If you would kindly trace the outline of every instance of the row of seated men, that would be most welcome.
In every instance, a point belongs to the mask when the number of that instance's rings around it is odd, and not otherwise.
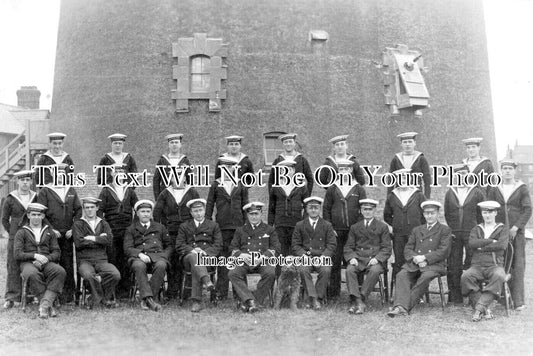
[[[342,260],[342,251],[350,226],[361,218],[357,201],[367,196],[360,184],[333,185],[327,190],[323,216],[332,223],[339,242],[334,255],[334,268],[328,290],[335,297],[340,290],[340,264]],[[392,226],[396,264],[392,267],[395,275],[402,265],[403,248],[413,227],[423,223],[423,217],[418,204],[426,197],[414,188],[397,188],[389,194],[385,209],[385,221]],[[479,222],[479,218],[473,220],[472,208],[485,190],[464,188],[450,189],[445,202],[447,212],[458,211],[457,216],[451,215],[447,221],[456,235],[464,233],[452,250],[452,259],[460,263],[451,263],[451,299],[458,302],[461,297],[457,275],[462,271],[464,234],[468,234],[470,224]],[[286,187],[270,188],[268,223],[274,225],[285,255],[289,252],[295,224],[302,219],[303,201],[309,194],[309,184],[306,188]],[[122,243],[125,230],[131,223],[131,209],[136,198],[134,190],[111,185],[103,188],[100,197],[102,201],[100,211],[111,226],[114,237],[111,258],[123,275],[127,267],[124,258]],[[223,237],[223,253],[228,254],[229,244],[237,227],[243,224],[244,218],[238,209],[247,203],[247,191],[241,187],[231,187],[216,181],[210,190],[207,206],[207,217],[211,217],[216,209],[215,220],[219,223]],[[199,196],[191,186],[177,186],[175,181],[173,186],[165,189],[159,194],[153,217],[165,225],[174,240],[177,235],[180,224],[191,217],[185,203]],[[507,165],[513,176],[508,184],[503,184],[501,189],[494,189],[494,199],[499,200],[504,208],[499,216],[512,227],[511,232],[523,238],[523,227],[527,221],[527,203],[524,196],[529,197],[526,186],[514,180],[515,165]],[[57,212],[70,212],[72,207],[79,212],[79,205],[76,209],[75,189],[71,188],[61,190],[45,187],[38,195],[46,197],[39,200],[45,205],[54,205],[54,198],[64,198],[60,206],[68,205],[66,209],[48,209],[49,219],[59,226],[63,244],[64,265],[68,268],[72,254],[67,242],[69,233],[68,227],[70,218]],[[332,160],[340,171],[354,172],[354,161],[345,162],[335,154]],[[292,174],[297,171],[299,154],[294,158],[279,159],[277,164],[289,167]],[[222,297],[227,296],[227,279],[222,268],[217,289]],[[171,294],[176,292],[180,283],[174,283],[179,277],[179,271],[169,271],[169,285]],[[220,157],[219,164],[235,167],[235,162],[228,154]],[[181,141],[181,135],[169,135],[169,149]],[[414,141],[414,137],[400,135],[402,147]],[[344,136],[331,139],[335,147],[346,143]],[[473,144],[467,143],[467,151],[477,147],[479,153],[479,140]],[[231,141],[228,137],[228,146],[240,146],[240,141]],[[284,146],[294,141],[293,137],[282,139]],[[17,224],[3,224],[10,229],[16,228]],[[4,213],[3,220],[10,219],[10,213]],[[113,147],[118,142],[123,145],[123,140],[113,141]],[[171,260],[176,258],[178,254],[171,254]],[[523,296],[522,302],[516,301],[517,306],[523,305]],[[181,265],[174,260],[172,266]],[[404,162],[408,155],[401,155]],[[518,205],[514,210],[506,208]],[[59,142],[51,138],[54,145]],[[513,293],[519,297],[522,293]],[[227,205],[228,195],[231,199]]]
[[[219,256],[222,238],[218,224],[205,218],[206,200],[195,199],[187,203],[194,218],[181,225],[175,248],[164,226],[152,220],[153,203],[147,200],[140,200],[135,207],[138,220],[128,228],[124,243],[140,292],[142,308],[158,311],[162,306],[153,299],[162,287],[172,248],[180,252],[184,269],[192,274],[192,311],[197,312],[201,310],[201,285],[210,290],[214,289],[206,267],[200,263],[199,256]],[[394,307],[386,314],[391,317],[407,314],[425,292],[431,280],[445,274],[447,258],[451,248],[451,229],[436,221],[441,203],[427,200],[420,204],[427,223],[412,230],[404,252],[406,261],[398,275]],[[503,268],[503,255],[511,234],[505,225],[496,223],[498,202],[485,201],[478,204],[482,212],[484,223],[477,226],[470,232],[469,245],[473,250],[471,266],[461,277],[462,295],[469,296],[474,309],[473,322],[492,317],[489,306],[499,294],[506,274]],[[57,240],[57,234],[47,225],[42,225],[47,207],[38,203],[29,203],[27,211],[28,222],[15,234],[14,254],[21,267],[23,279],[27,280],[32,291],[41,297],[39,317],[58,316],[53,305],[56,296],[62,292],[66,272],[57,262],[61,253]],[[231,243],[232,256],[241,258],[245,263],[232,269],[229,274],[233,287],[243,304],[244,310],[252,313],[258,310],[256,299],[261,305],[274,284],[276,264],[254,263],[250,254],[254,252],[267,257],[279,255],[280,245],[274,228],[261,222],[262,202],[251,202],[244,207],[248,220],[244,226],[238,228]],[[363,199],[360,204],[364,219],[351,227],[347,244],[344,248],[344,257],[349,263],[346,273],[348,291],[351,300],[350,313],[361,314],[365,312],[365,300],[384,271],[392,249],[387,225],[374,218],[378,202],[372,199]],[[108,306],[113,306],[112,298],[115,287],[121,276],[117,269],[107,261],[106,250],[112,236],[110,226],[96,215],[99,198],[83,198],[83,217],[75,222],[73,229],[74,244],[76,248],[80,276],[89,282],[94,303],[102,302]],[[292,248],[294,255],[309,259],[315,257],[331,257],[336,249],[337,240],[332,225],[318,216],[324,199],[317,197],[310,197],[305,200],[308,217],[297,224],[293,237]],[[332,264],[297,266],[314,309],[321,309]],[[261,276],[256,293],[251,294],[246,281],[246,274],[257,271]],[[358,283],[358,273],[367,274],[360,289]],[[311,273],[315,269],[319,274],[315,285],[312,280]],[[482,292],[479,287],[482,281],[488,281]],[[147,271],[152,273],[152,278],[148,279]]]

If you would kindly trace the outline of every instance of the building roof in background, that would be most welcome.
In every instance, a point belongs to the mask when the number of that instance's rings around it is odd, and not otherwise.
[[[13,116],[12,112],[7,110],[0,106],[0,133],[4,133],[18,135],[24,131],[24,126],[18,119]]]
[[[519,164],[533,164],[533,145],[515,145],[514,149],[511,149],[507,151],[506,159],[511,159],[515,161]]]
[[[48,119],[49,117],[50,111],[46,109],[38,109],[36,110],[17,110],[11,111],[11,113],[16,119],[21,120],[29,120]]]

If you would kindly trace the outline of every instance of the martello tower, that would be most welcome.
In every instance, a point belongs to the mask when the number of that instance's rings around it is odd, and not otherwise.
[[[381,164],[387,167],[399,144],[395,134],[405,131],[419,131],[418,146],[432,164],[456,163],[465,153],[460,139],[472,136],[484,136],[483,153],[495,159],[495,142],[482,0],[290,0],[227,0],[70,0],[62,2],[58,40],[52,113],[52,129],[67,132],[66,149],[77,163],[77,171],[91,172],[91,167],[110,148],[106,136],[115,132],[127,133],[126,150],[134,155],[140,168],[152,170],[158,157],[166,148],[165,135],[172,132],[184,132],[184,151],[193,163],[213,165],[217,155],[225,149],[223,137],[232,134],[244,135],[243,151],[250,156],[256,168],[264,167],[279,132],[297,132],[299,144],[313,167],[317,167],[330,152],[329,137],[348,132],[350,150],[364,164]]]

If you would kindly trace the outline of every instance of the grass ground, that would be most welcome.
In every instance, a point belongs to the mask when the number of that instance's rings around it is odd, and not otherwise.
[[[342,302],[329,306],[321,311],[299,310],[295,312],[266,310],[254,315],[245,314],[236,311],[231,300],[197,314],[192,314],[187,305],[183,308],[171,303],[160,313],[144,311],[126,304],[115,310],[83,310],[76,307],[63,307],[59,319],[38,320],[35,307],[24,313],[20,309],[0,310],[0,355],[36,354],[43,355],[139,355],[143,354],[158,355],[193,354],[198,355],[227,354],[296,354],[319,355],[353,354],[367,355],[412,354],[451,355],[533,354],[533,288],[531,268],[528,268],[526,286],[529,309],[506,318],[502,306],[495,307],[495,320],[471,323],[471,309],[460,307],[447,307],[443,313],[440,307],[438,296],[432,296],[432,305],[419,305],[409,317],[391,319],[383,315],[388,307],[381,307],[376,293],[371,296],[370,311],[362,316],[347,315],[346,294]],[[0,239],[0,295],[4,295],[5,279],[5,239]],[[533,246],[530,241],[527,246],[527,258],[532,262]]]

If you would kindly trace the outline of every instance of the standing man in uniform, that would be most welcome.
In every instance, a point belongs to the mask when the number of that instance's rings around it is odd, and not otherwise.
[[[463,270],[469,268],[472,255],[468,247],[468,238],[473,227],[482,222],[481,213],[477,204],[485,200],[485,194],[483,189],[477,186],[467,186],[463,184],[459,184],[449,188],[445,196],[444,207],[444,213],[447,224],[452,230],[453,235],[450,256],[448,260],[448,266],[447,283],[449,291],[448,297],[448,302],[462,305],[463,299],[461,292],[461,277]],[[463,177],[461,180],[464,184],[464,178],[468,171],[468,166],[464,164],[453,166],[453,171]],[[464,266],[463,265],[463,247],[467,250]]]
[[[401,169],[410,169],[410,173],[422,173],[422,181],[419,180],[417,183],[421,188],[426,198],[429,199],[431,192],[431,176],[428,162],[423,153],[415,150],[416,144],[415,140],[418,133],[414,132],[406,132],[397,135],[401,142],[402,152],[397,153],[392,160],[390,164],[389,172],[394,172]],[[388,192],[392,191],[392,187],[389,187]]]
[[[320,197],[313,196],[305,199],[306,209],[308,217],[303,220],[298,222],[295,227],[292,240],[292,250],[296,256],[302,256],[308,260],[313,257],[322,257],[323,262],[327,258],[331,259],[335,253],[337,243],[336,234],[331,223],[325,220],[319,216],[323,201]],[[311,298],[311,304],[314,310],[320,310],[326,294],[331,272],[331,265],[323,264],[319,266],[305,265],[298,267],[302,279],[308,296]],[[316,270],[318,274],[316,285],[313,282],[311,273]]]
[[[251,253],[258,253],[262,256],[271,257],[275,257],[279,255],[281,248],[274,228],[262,222],[261,216],[264,204],[260,202],[251,202],[242,207],[247,215],[247,222],[242,226],[237,228],[230,246],[231,253],[231,257],[243,259],[246,262],[241,266],[237,266],[233,269],[229,271],[228,275],[233,287],[242,303],[242,307],[243,311],[253,313],[259,311],[256,301],[263,306],[264,300],[271,290],[275,281],[276,267],[268,264],[264,265],[258,262],[253,263]],[[249,290],[246,277],[248,273],[259,273],[261,278],[257,285],[257,289],[254,294]]]
[[[64,286],[65,291],[61,296],[62,302],[68,303],[74,301],[75,289],[75,279],[73,266],[74,258],[74,247],[72,237],[72,228],[74,221],[81,217],[82,209],[76,190],[71,186],[63,182],[59,174],[58,186],[50,184],[40,189],[37,199],[37,202],[47,207],[46,214],[46,218],[51,225],[59,232],[60,236],[58,240],[61,251],[60,264],[67,273]],[[58,167],[59,173],[64,173],[66,168],[64,164]]]
[[[116,183],[114,178],[107,185],[103,187],[99,195],[99,213],[104,220],[109,224],[112,232],[112,240],[107,249],[107,256],[110,263],[117,267],[122,277],[118,284],[117,293],[119,298],[128,296],[130,286],[128,265],[126,256],[123,248],[125,231],[133,222],[134,211],[133,207],[137,203],[138,198],[133,187],[125,187]],[[117,174],[124,173],[124,169],[123,165],[115,165],[115,171],[110,173],[113,178]]]
[[[439,202],[427,200],[421,204],[426,223],[413,229],[409,237],[408,243],[405,247],[405,263],[396,278],[396,287],[394,301],[394,307],[386,314],[392,318],[396,316],[407,315],[414,306],[419,302],[421,298],[427,290],[431,281],[435,278],[446,274],[446,259],[448,258],[451,246],[451,230],[448,226],[443,225],[438,222],[438,212],[442,205]]]
[[[235,186],[229,177],[225,177],[223,181],[219,178],[214,181],[209,190],[206,209],[206,217],[211,220],[216,207],[216,213],[215,220],[220,228],[222,236],[221,256],[228,257],[230,254],[229,246],[233,238],[236,228],[243,226],[246,218],[243,208],[248,202],[248,189],[244,187],[240,181]],[[222,300],[227,299],[229,286],[228,269],[224,266],[219,266],[216,285],[217,297]],[[229,157],[221,157],[219,159],[220,167],[225,167],[230,173],[236,169],[237,161]]]
[[[169,178],[170,176],[170,167],[187,167],[192,165],[186,155],[182,154],[181,150],[183,137],[182,133],[168,134],[165,138],[168,142],[169,153],[161,156],[156,164],[156,168],[154,172],[153,185],[154,199],[157,200],[160,193],[168,187],[164,183],[161,174],[160,169],[163,169]],[[188,179],[189,168],[184,172],[187,182],[191,183]],[[157,166],[161,166],[162,168],[157,168]]]
[[[343,262],[344,248],[347,240],[350,227],[362,219],[361,211],[359,203],[361,199],[366,199],[366,194],[365,190],[352,176],[353,162],[350,160],[338,160],[338,166],[339,174],[334,184],[327,189],[324,201],[323,212],[323,218],[333,224],[337,237],[337,245],[333,260],[333,266],[331,272],[331,278],[328,293],[328,298],[335,298],[340,295],[341,285],[341,270]]]
[[[221,158],[229,158],[237,162],[238,167],[238,177],[241,178],[243,174],[248,173],[254,173],[253,165],[249,157],[245,154],[241,152],[241,147],[243,136],[233,135],[231,136],[225,137],[227,145],[227,152],[221,154],[215,165],[215,180],[220,178],[221,172],[219,168],[219,164],[224,164]]]
[[[126,135],[119,133],[115,133],[107,137],[111,142],[111,152],[105,154],[102,158],[99,163],[100,166],[112,166],[119,165],[123,167],[124,173],[137,173],[137,166],[135,161],[132,155],[123,151],[125,142],[127,137]],[[103,182],[100,172],[97,172],[97,185],[103,185],[110,184],[110,182]],[[110,175],[109,175],[110,171],[104,172],[106,181]]]
[[[375,218],[378,201],[371,199],[360,199],[361,211],[364,219],[351,226],[346,244],[344,248],[344,257],[348,264],[346,271],[346,281],[351,305],[348,311],[351,314],[364,314],[366,307],[365,300],[373,289],[379,279],[379,275],[385,272],[387,268],[388,258],[391,256],[392,250],[391,240],[388,226]],[[367,274],[360,289],[358,278],[359,273]]]
[[[35,201],[36,197],[36,192],[32,191],[31,188],[33,174],[33,170],[25,170],[13,174],[17,179],[17,189],[9,193],[4,201],[2,209],[2,224],[6,232],[9,234],[7,246],[7,272],[4,309],[8,309],[18,305],[21,300],[21,283],[19,263],[15,260],[14,253],[14,242],[15,234],[22,225],[23,220],[27,213],[27,209],[29,204]]]
[[[333,146],[334,155],[326,157],[324,164],[332,168],[335,172],[339,172],[339,161],[344,161],[348,160],[351,161],[351,173],[353,177],[361,186],[365,185],[365,177],[364,172],[355,156],[347,153],[348,148],[347,141],[348,135],[342,135],[331,138],[329,141]],[[324,168],[320,171],[319,179],[322,184],[326,184],[329,182],[334,183],[334,182],[330,169]]]
[[[186,179],[182,178],[181,183],[172,178],[172,185],[162,191],[157,200],[153,213],[153,219],[166,227],[170,236],[172,246],[176,247],[176,240],[180,225],[186,221],[192,219],[187,203],[194,199],[198,199],[199,195],[196,189],[192,186],[186,183]],[[179,257],[173,248],[170,253],[169,259],[170,263],[167,276],[168,284],[167,297],[174,298],[178,296],[180,290],[182,278],[182,269],[179,261]]]
[[[469,172],[477,175],[481,178],[480,174],[483,170],[486,175],[490,174],[494,172],[494,168],[491,160],[486,157],[480,156],[480,146],[483,139],[478,137],[476,138],[470,138],[462,140],[466,147],[467,158],[463,159],[463,163],[468,167]],[[487,179],[485,178],[483,182],[480,179],[480,184],[487,185]]]
[[[27,210],[27,216],[29,221],[15,234],[14,251],[15,258],[20,264],[21,276],[28,281],[28,287],[32,294],[40,297],[39,318],[57,317],[58,312],[53,306],[56,296],[62,292],[66,274],[65,270],[57,264],[60,254],[60,250],[55,232],[47,225],[43,226],[44,212],[47,206],[37,203],[29,203]]]
[[[532,214],[532,207],[530,194],[526,184],[520,181],[515,179],[517,163],[510,160],[503,160],[501,164],[502,178],[503,180],[501,185],[497,187],[490,187],[488,194],[488,199],[498,202],[500,205],[496,219],[497,223],[504,223],[510,230],[510,238],[513,244],[514,250],[514,255],[512,267],[512,277],[510,281],[510,285],[511,293],[516,310],[520,311],[525,308],[525,292],[524,287],[525,263],[525,227]]]
[[[313,175],[309,164],[306,158],[300,153],[295,150],[296,144],[296,138],[297,134],[293,133],[289,133],[280,136],[279,138],[283,145],[284,153],[281,154],[273,161],[272,166],[276,166],[280,162],[284,160],[292,160],[296,161],[294,168],[296,173],[303,173],[307,182],[308,196],[311,195],[314,182]],[[270,191],[275,179],[273,171],[272,170],[269,176],[268,189],[270,193]]]
[[[504,268],[505,249],[507,249],[510,235],[508,227],[505,225],[496,221],[497,211],[501,206],[498,202],[492,201],[485,201],[478,204],[482,212],[484,222],[474,227],[470,234],[469,241],[469,245],[473,252],[472,261],[470,268],[464,272],[461,278],[461,282],[462,292],[464,296],[468,296],[471,304],[474,309],[474,313],[471,321],[478,322],[484,317],[491,320],[493,316],[489,308],[495,298],[499,297],[506,274]],[[480,284],[484,281],[488,281],[481,292]]]
[[[180,225],[176,241],[176,251],[179,256],[184,268],[186,272],[191,272],[191,299],[194,301],[190,312],[199,312],[201,309],[201,303],[202,299],[201,286],[204,285],[208,291],[212,291],[215,287],[212,282],[208,273],[206,266],[199,264],[199,255],[215,257],[219,255],[222,245],[222,236],[218,223],[205,218],[206,199],[193,199],[188,202],[187,205],[191,211],[193,218]]]
[[[49,138],[49,150],[44,153],[39,159],[36,166],[43,166],[58,167],[59,165],[64,164],[64,173],[72,173],[74,170],[74,163],[70,156],[63,150],[64,141],[66,134],[58,132],[54,132],[47,135]],[[44,176],[41,176],[39,169],[37,168],[35,176],[36,184],[37,188],[43,186],[52,182],[53,178],[53,170],[48,169],[44,169]]]
[[[152,212],[154,204],[148,200],[139,200],[134,207],[137,219],[126,231],[124,239],[124,250],[129,260],[131,270],[135,273],[136,282],[138,286],[141,300],[141,309],[157,311],[161,310],[161,305],[152,299],[159,295],[160,290],[163,286],[165,274],[169,265],[170,257],[173,248],[170,237],[165,227],[161,224],[152,220]],[[151,271],[152,277],[148,281],[148,275]]]
[[[395,188],[389,193],[385,204],[384,213],[384,220],[391,228],[391,233],[393,237],[393,243],[394,259],[391,286],[390,290],[392,294],[396,275],[401,269],[405,262],[404,255],[404,250],[412,230],[416,227],[425,223],[424,216],[421,207],[421,203],[426,200],[422,192],[415,187],[404,185]],[[398,176],[402,174],[408,174],[411,170],[403,169],[393,172]]]
[[[291,254],[291,247],[294,228],[297,222],[302,220],[304,209],[303,202],[308,196],[308,190],[306,186],[299,187],[295,186],[292,178],[295,173],[295,169],[296,161],[289,159],[277,162],[276,167],[284,167],[288,170],[287,175],[289,178],[289,182],[279,182],[287,184],[281,184],[277,187],[272,187],[269,195],[268,224],[275,227],[278,238],[281,244],[281,254],[287,256]]]
[[[72,225],[73,237],[76,250],[78,269],[80,276],[89,283],[92,298],[90,308],[98,306],[102,303],[105,307],[115,307],[116,303],[113,299],[115,288],[121,278],[120,273],[114,265],[108,262],[107,247],[112,244],[113,237],[111,229],[108,223],[96,215],[100,199],[93,197],[82,198],[83,216]]]

